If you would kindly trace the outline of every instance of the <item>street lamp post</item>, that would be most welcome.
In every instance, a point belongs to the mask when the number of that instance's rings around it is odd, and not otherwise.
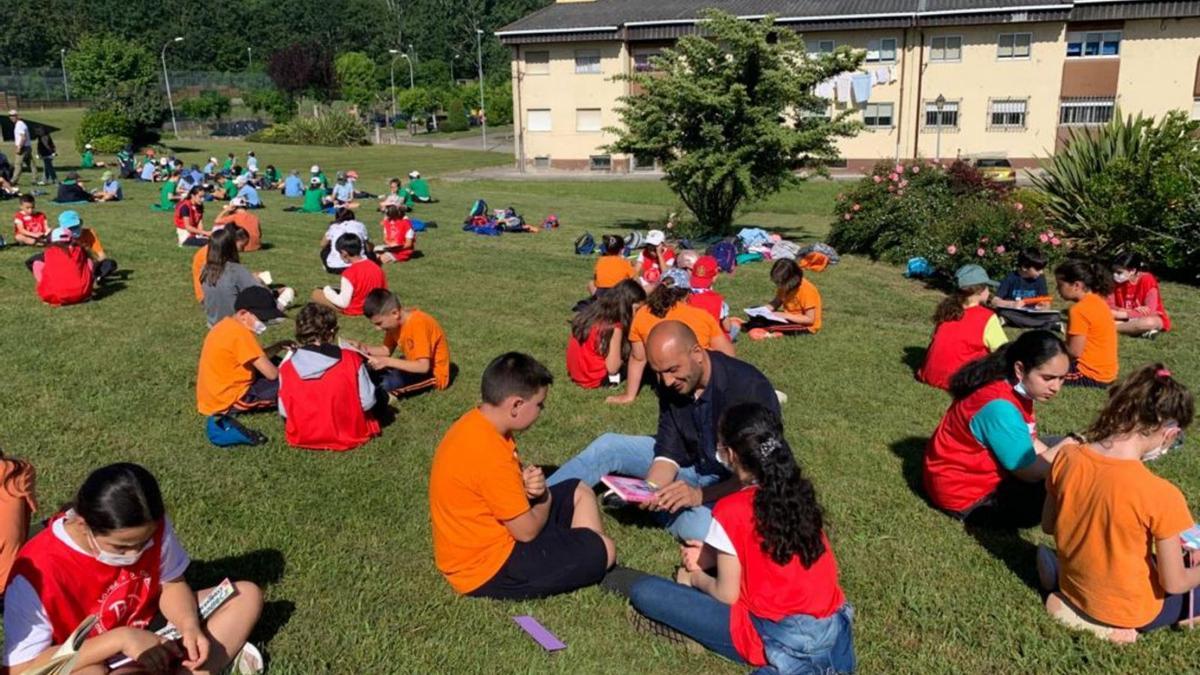
[[[252,70],[252,47],[247,46],[248,64],[248,71]]]
[[[934,102],[937,114],[936,143],[936,147],[935,152],[936,160],[940,165],[941,155],[941,138],[943,123],[944,122],[942,113],[946,102],[945,96],[940,93]]]
[[[414,88],[414,75],[412,59],[410,58],[409,54],[403,53],[405,54],[400,54],[400,57],[405,59],[408,65],[410,77],[410,89]]]
[[[166,49],[173,43],[181,42],[185,39],[181,36],[177,36],[163,45],[161,52],[161,58],[164,74],[164,81],[166,88],[171,116],[174,135],[178,138],[178,131],[172,96],[170,87],[168,70],[165,58]]]
[[[60,52],[60,58],[62,70],[63,83],[66,102],[70,103],[70,96],[66,69],[65,64],[65,55],[66,49],[61,47]]]
[[[483,149],[487,150],[486,127],[486,112],[484,94],[484,77],[483,70],[481,41],[483,32],[482,29],[476,29],[477,41],[477,59],[478,75],[480,94],[480,117]]]

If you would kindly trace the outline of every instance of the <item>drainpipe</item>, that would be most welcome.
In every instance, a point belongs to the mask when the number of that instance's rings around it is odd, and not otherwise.
[[[926,10],[928,0],[917,0],[917,10],[914,16],[914,28],[917,34],[918,44],[916,70],[916,90],[914,123],[914,138],[913,159],[917,159],[919,155],[919,144],[921,128],[921,118],[923,114],[922,97],[924,62],[923,50],[924,46],[924,33],[920,25],[920,14]]]
[[[903,116],[905,97],[905,78],[908,62],[908,52],[907,45],[910,29],[906,27],[903,32],[903,47],[901,53],[899,91],[899,100],[897,110],[894,121],[896,128],[895,134],[896,138],[895,143],[894,161],[898,163],[901,155],[901,142],[903,131]]]
[[[521,69],[520,46],[514,45],[512,49],[513,59],[514,85],[514,111],[515,147],[518,163],[518,169],[520,173],[526,173],[526,159],[524,143],[524,120],[522,114],[522,104],[521,87],[523,80],[523,73]]]

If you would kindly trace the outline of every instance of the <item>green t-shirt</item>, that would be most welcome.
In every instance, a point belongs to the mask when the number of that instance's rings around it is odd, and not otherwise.
[[[226,172],[231,172],[233,167],[233,158],[227,158],[222,166],[222,170]]]
[[[398,194],[403,201],[406,208],[411,209],[414,204],[414,193],[408,188],[401,188]]]
[[[319,179],[322,189],[328,189],[329,185],[327,177],[324,172],[320,172],[314,176]]]
[[[223,188],[226,193],[226,199],[231,199],[238,193],[238,189],[235,183],[232,179],[228,179],[223,183]]]
[[[429,186],[425,179],[417,178],[410,181],[408,188],[415,197],[425,200],[430,199],[430,191]]]
[[[81,168],[95,168],[94,157],[93,152],[89,150],[85,150],[81,157]]]
[[[304,204],[300,211],[314,213],[323,211],[323,200],[325,193],[323,189],[318,187],[310,187],[305,191],[304,200]]]
[[[174,204],[170,198],[175,193],[177,186],[177,181],[169,180],[164,182],[160,191],[160,206],[166,209],[174,209]]]
[[[265,173],[265,177],[269,182],[274,183],[278,182],[280,178],[280,175],[277,169],[268,169]]]

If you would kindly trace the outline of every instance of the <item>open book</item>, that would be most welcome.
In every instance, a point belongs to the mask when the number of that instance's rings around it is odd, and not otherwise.
[[[788,323],[788,320],[776,314],[771,307],[767,305],[757,307],[747,308],[744,311],[747,316],[761,318],[778,323]]]
[[[211,591],[197,609],[202,623],[210,617],[219,607],[236,594],[236,591],[231,580],[226,578]],[[182,635],[172,624],[168,624],[154,633],[166,640],[171,641],[179,639]],[[118,657],[110,660],[107,665],[111,671],[133,663],[133,659],[126,657]],[[61,671],[66,674],[71,671]]]
[[[601,482],[610,488],[624,501],[632,504],[648,502],[655,498],[655,489],[642,479],[609,474],[602,477]]]
[[[345,340],[346,339],[338,338],[338,344],[339,348],[349,350],[359,354],[365,358],[369,358],[370,355],[364,350],[359,347],[357,343]]]
[[[39,666],[25,670],[21,675],[67,675],[72,672],[79,657],[79,652],[88,634],[92,629],[97,620],[96,615],[89,615],[78,626],[54,654],[48,662]]]

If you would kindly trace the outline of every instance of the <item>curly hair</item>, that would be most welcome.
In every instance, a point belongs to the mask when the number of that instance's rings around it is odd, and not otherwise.
[[[302,345],[325,344],[335,341],[338,329],[337,315],[333,309],[326,306],[310,302],[303,307],[298,314],[295,321],[295,333],[297,341]]]
[[[607,355],[614,326],[623,326],[626,334],[632,322],[634,305],[646,301],[646,293],[638,283],[631,279],[625,279],[605,292],[575,315],[571,322],[572,336],[581,344],[585,343],[593,326],[599,322],[603,327],[600,333],[598,343],[598,354]]]
[[[1154,363],[1142,367],[1130,375],[1122,382],[1109,389],[1107,403],[1084,434],[1088,440],[1097,441],[1138,431],[1154,429],[1172,421],[1185,430],[1194,419],[1194,402],[1192,393],[1173,377],[1164,364]]]
[[[782,422],[777,414],[759,403],[740,403],[726,410],[719,425],[720,439],[735,454],[738,464],[753,476],[759,486],[753,504],[755,527],[762,540],[761,548],[776,564],[785,565],[796,556],[804,568],[810,568],[827,550],[823,536],[824,516],[812,483],[803,475],[783,434]]]
[[[690,293],[689,289],[675,287],[669,279],[665,279],[656,286],[646,299],[646,305],[654,316],[665,319],[666,314],[677,304],[686,300]]]
[[[941,301],[937,307],[933,316],[934,325],[949,321],[957,321],[965,315],[965,304],[967,299],[989,287],[985,284],[978,284],[958,289]]]

